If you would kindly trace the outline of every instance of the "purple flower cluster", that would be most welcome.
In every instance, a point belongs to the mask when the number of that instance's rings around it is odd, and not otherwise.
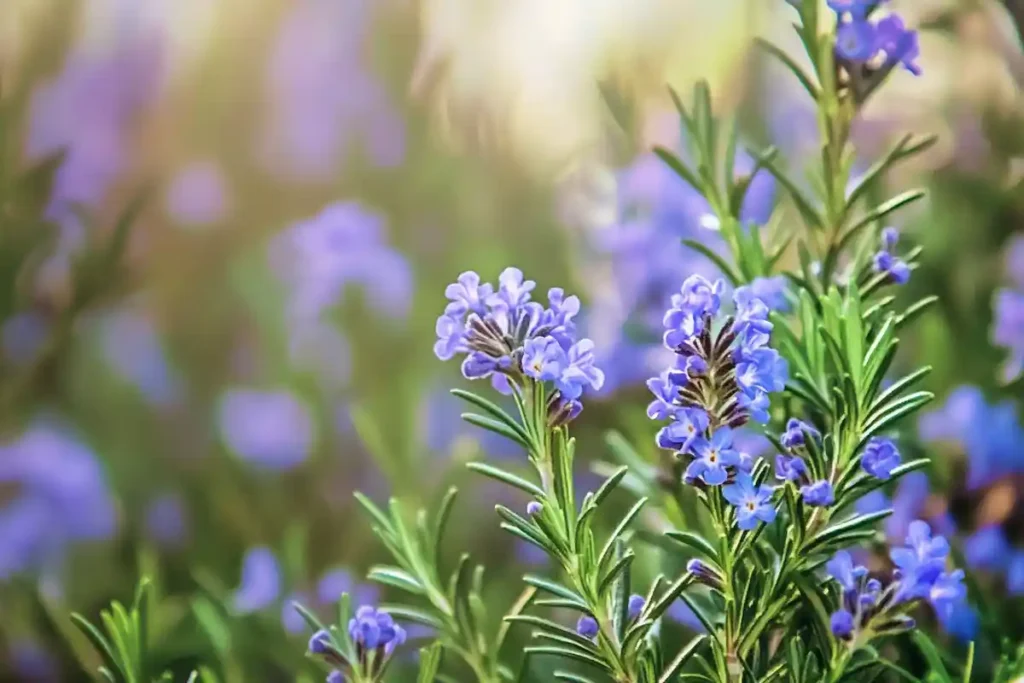
[[[1020,444],[1024,442],[1024,429],[1019,420],[1015,404],[1011,400],[993,404],[988,403],[979,387],[963,386],[953,390],[942,408],[924,415],[919,422],[919,435],[924,442],[951,445],[966,455],[968,470],[966,483],[968,490],[977,490],[1007,476],[1024,472],[1024,458],[1021,454]]]
[[[232,607],[238,614],[250,614],[276,607],[280,608],[281,623],[286,632],[293,634],[300,633],[305,627],[305,622],[291,604],[298,601],[309,608],[324,609],[334,607],[343,593],[354,593],[356,598],[362,601],[376,600],[377,592],[374,587],[357,584],[346,569],[338,568],[325,571],[317,581],[315,587],[294,589],[283,595],[287,589],[281,567],[272,550],[265,546],[257,546],[250,549],[243,557],[240,582],[232,597]]]
[[[341,163],[354,149],[363,152],[372,165],[385,168],[397,166],[405,156],[406,128],[385,87],[372,71],[369,35],[375,9],[382,5],[366,0],[297,0],[286,18],[272,48],[267,77],[269,113],[264,132],[264,159],[271,170],[301,181],[325,181],[331,179]]]
[[[893,442],[889,439],[877,438],[872,438],[865,447],[861,460],[861,466],[869,474],[881,480],[887,480],[891,477],[892,471],[901,463],[901,455]]]
[[[917,32],[906,28],[901,18],[895,13],[875,21],[870,15],[873,9],[887,0],[828,0],[828,5],[836,13],[838,21],[835,52],[838,58],[854,65],[864,65],[875,68],[890,68],[900,64],[913,75],[920,75],[921,69],[916,62],[920,55]]]
[[[224,393],[219,404],[218,419],[223,440],[230,451],[255,466],[271,471],[285,471],[298,466],[307,459],[315,441],[315,425],[308,406],[291,392],[283,390],[265,390],[233,388]]]
[[[520,385],[529,380],[552,385],[557,392],[552,397],[552,417],[561,423],[573,419],[583,407],[579,401],[584,389],[599,390],[604,383],[604,373],[595,365],[594,344],[590,339],[577,339],[574,320],[580,309],[578,297],[568,296],[559,287],[548,290],[548,308],[530,299],[536,282],[524,279],[522,271],[507,267],[500,275],[497,290],[489,283],[483,283],[476,272],[465,272],[444,291],[449,302],[436,324],[437,341],[433,349],[440,360],[448,360],[463,353],[462,373],[468,379],[491,378],[496,389],[508,394],[513,384]]]
[[[995,323],[992,332],[993,342],[1010,353],[1003,372],[1005,381],[1014,381],[1024,370],[1024,237],[1019,237],[1008,248],[1008,272],[1012,285],[998,290],[995,295],[994,310]]]
[[[904,613],[914,601],[926,601],[931,604],[943,625],[952,623],[971,610],[967,601],[962,570],[946,571],[950,547],[944,536],[933,536],[928,523],[918,520],[910,524],[904,547],[893,548],[890,555],[895,567],[890,584],[884,587],[878,578],[869,578],[866,567],[855,566],[849,553],[841,550],[826,564],[826,571],[842,588],[841,607],[831,617],[832,632],[839,638],[853,639],[868,628],[874,634],[899,632],[913,627],[914,621]]]
[[[646,154],[617,174],[618,219],[611,225],[587,226],[587,235],[593,251],[587,272],[591,305],[582,324],[601,349],[599,360],[608,374],[605,391],[641,382],[666,364],[668,353],[660,344],[661,319],[679,282],[692,272],[711,278],[719,273],[710,261],[682,244],[682,239],[691,238],[718,252],[725,246],[717,231],[714,216],[705,198],[653,154]],[[776,190],[775,179],[763,170],[752,177],[739,216],[745,226],[765,225],[772,213]],[[785,280],[767,278],[751,283],[757,296],[774,309],[784,304]],[[735,160],[738,174],[749,174],[753,169],[753,160],[740,152]],[[678,128],[672,112],[672,130]]]
[[[905,284],[909,281],[911,272],[907,263],[894,254],[899,237],[899,233],[895,228],[887,227],[881,233],[881,248],[874,256],[872,265],[874,272],[885,275],[887,280],[891,283],[899,285]]]
[[[406,640],[406,631],[394,621],[388,613],[365,604],[357,610],[354,617],[348,622],[348,632],[359,651],[379,651],[388,656]]]
[[[14,490],[14,496],[0,507],[0,582],[22,573],[56,570],[72,543],[105,540],[114,535],[117,527],[116,507],[107,485],[102,467],[91,449],[72,435],[54,425],[39,423],[11,442],[0,445],[0,488]]]
[[[834,487],[828,479],[813,480],[805,460],[799,453],[804,453],[808,440],[820,441],[820,434],[816,429],[796,418],[791,418],[787,423],[785,431],[780,440],[789,453],[776,455],[775,462],[776,479],[786,482],[791,482],[798,487],[804,503],[809,506],[826,507],[833,504],[835,500]]]
[[[372,301],[375,308],[394,318],[405,318],[410,307],[413,284],[411,268],[404,256],[388,244],[385,235],[385,218],[356,202],[350,201],[330,204],[314,217],[299,222],[274,239],[270,247],[269,260],[277,275],[290,290],[290,315],[292,324],[305,328],[318,319],[324,311],[339,303],[346,287],[354,285],[360,287]]]

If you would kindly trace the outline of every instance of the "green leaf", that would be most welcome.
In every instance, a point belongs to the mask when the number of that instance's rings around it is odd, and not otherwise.
[[[891,508],[867,514],[855,516],[848,520],[831,526],[817,535],[806,545],[806,551],[810,553],[819,551],[831,545],[840,545],[853,534],[873,527],[876,523],[892,514]]]
[[[426,587],[413,575],[397,567],[385,566],[374,566],[368,573],[367,578],[372,581],[391,586],[418,595],[424,595],[426,592]]]
[[[715,264],[721,271],[724,276],[733,286],[740,286],[744,281],[723,258],[709,247],[702,243],[695,240],[687,239],[683,239],[682,243],[691,249],[703,255]]]
[[[605,671],[611,670],[604,661],[596,656],[584,654],[582,651],[556,646],[531,646],[524,649],[524,653],[532,655],[553,655],[575,660],[595,667]]]
[[[528,439],[524,438],[521,431],[511,427],[501,421],[484,416],[472,413],[463,413],[461,416],[463,420],[470,424],[477,426],[502,436],[514,442],[518,443],[528,450],[532,448]]]
[[[604,567],[610,558],[616,541],[622,534],[644,506],[648,499],[646,498],[640,498],[626,514],[613,531],[607,540],[599,556],[597,565],[599,569]]]
[[[679,653],[664,670],[657,683],[670,683],[685,665],[707,638],[707,635],[701,634],[692,639]]]
[[[545,496],[544,491],[536,485],[506,471],[482,462],[471,462],[467,464],[467,468],[475,472],[510,485],[523,491],[538,499],[544,500]]]
[[[572,590],[562,585],[550,580],[536,575],[529,574],[523,577],[524,582],[541,590],[578,604],[581,606],[581,611],[589,611],[586,601],[578,594]]]
[[[522,442],[529,442],[529,437],[525,429],[510,415],[499,406],[485,398],[471,392],[460,389],[451,389],[451,394],[468,402],[483,410],[497,420],[506,426],[511,430],[516,432]]]
[[[929,666],[931,675],[937,678],[937,683],[955,683],[946,669],[939,651],[928,635],[922,630],[915,629],[912,633],[912,638],[927,662]]]
[[[665,532],[665,536],[679,543],[696,551],[700,554],[712,560],[717,564],[719,563],[718,553],[714,546],[704,538],[691,532],[672,530]]]
[[[704,185],[695,173],[681,160],[672,151],[660,146],[654,146],[653,152],[681,178],[697,191],[703,193]]]

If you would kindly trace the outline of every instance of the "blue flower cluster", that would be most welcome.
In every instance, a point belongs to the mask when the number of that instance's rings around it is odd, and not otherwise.
[[[1008,248],[1008,272],[1012,285],[998,290],[995,295],[994,314],[995,323],[992,332],[993,342],[998,346],[1007,350],[1009,355],[1003,374],[1005,381],[1011,381],[1017,378],[1024,369],[1024,237],[1016,239]]]
[[[574,319],[581,309],[578,297],[568,296],[559,287],[548,290],[548,308],[530,299],[536,282],[525,279],[519,269],[507,268],[500,275],[497,290],[489,283],[482,283],[477,272],[464,272],[445,292],[449,302],[436,324],[437,341],[433,349],[439,359],[448,360],[458,354],[466,354],[461,367],[464,376],[470,379],[491,378],[496,389],[505,393],[528,379],[552,384],[557,392],[551,400],[552,415],[559,424],[573,419],[582,408],[579,400],[585,388],[599,390],[604,382],[604,373],[595,365],[594,344],[590,339],[578,339]]]
[[[407,635],[404,629],[394,621],[391,615],[372,606],[364,605],[357,610],[355,616],[348,621],[348,635],[356,647],[356,656],[361,666],[369,668],[368,674],[374,676],[373,680],[384,671],[384,666],[396,648],[405,642]],[[326,678],[327,683],[345,683],[345,676],[341,669],[349,666],[336,647],[332,634],[326,630],[319,630],[311,636],[307,647],[310,653],[323,659],[334,668]]]
[[[944,536],[933,536],[928,523],[918,520],[910,523],[905,546],[892,549],[890,557],[895,566],[890,583],[885,587],[878,578],[869,578],[866,567],[855,566],[849,553],[841,550],[826,564],[826,571],[842,588],[841,607],[830,616],[833,634],[842,639],[855,639],[862,633],[878,635],[908,630],[914,626],[914,621],[904,613],[915,601],[926,601],[931,604],[942,624],[950,623],[969,608],[967,602],[962,570],[946,571],[950,547]]]
[[[874,272],[885,275],[888,282],[900,285],[905,284],[909,281],[911,272],[907,263],[894,254],[899,237],[899,233],[895,228],[887,227],[881,232],[881,248],[874,256],[872,265]]]
[[[921,69],[916,62],[920,55],[917,32],[906,28],[899,15],[892,14],[876,21],[870,15],[874,9],[887,0],[828,0],[828,5],[837,15],[836,55],[851,65],[867,66],[873,68],[890,68],[900,64],[913,75],[920,75]]]
[[[833,485],[828,479],[814,477],[801,453],[806,453],[807,441],[812,440],[820,440],[820,433],[811,426],[794,417],[787,422],[786,429],[780,440],[783,446],[788,450],[788,454],[780,454],[776,456],[775,463],[776,479],[785,482],[791,482],[798,487],[804,503],[810,506],[825,507],[832,505],[835,500]]]

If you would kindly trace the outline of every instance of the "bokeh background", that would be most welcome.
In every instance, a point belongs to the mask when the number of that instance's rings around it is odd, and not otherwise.
[[[507,491],[467,476],[461,462],[487,456],[516,466],[517,448],[459,422],[461,407],[446,389],[464,381],[431,353],[444,285],[469,268],[492,280],[505,265],[518,265],[543,288],[560,285],[584,299],[586,333],[595,340],[609,381],[578,422],[586,461],[607,459],[604,431],[616,428],[656,463],[643,382],[665,362],[657,344],[661,310],[686,275],[715,269],[680,246],[681,236],[719,245],[705,203],[647,152],[653,144],[679,147],[681,133],[664,86],[686,91],[698,77],[708,79],[719,111],[735,114],[750,150],[776,145],[794,169],[814,160],[814,115],[795,82],[751,46],[754,36],[769,37],[796,53],[789,8],[778,0],[5,0],[0,3],[0,545],[0,680],[84,680],[91,655],[70,632],[68,610],[93,614],[111,598],[127,599],[139,575],[153,575],[164,598],[157,638],[162,658],[179,673],[205,661],[229,681],[316,679],[303,657],[303,625],[285,604],[298,597],[322,612],[345,589],[370,602],[378,591],[359,579],[383,553],[352,500],[355,489],[382,501],[394,493],[428,506],[452,483],[462,490],[447,551],[470,550],[488,565],[495,613],[515,597],[524,567],[543,572],[544,559],[495,532],[494,501],[522,505]],[[887,531],[896,537],[914,515],[942,521],[973,570],[995,637],[1021,638],[1020,620],[1001,620],[1024,592],[1024,385],[1015,378],[1024,354],[1024,55],[1020,39],[1024,4],[1007,0],[893,0],[892,5],[921,30],[923,76],[895,75],[858,121],[855,139],[862,170],[904,132],[935,133],[938,144],[889,179],[890,191],[921,184],[932,190],[929,201],[893,217],[908,241],[925,246],[923,264],[900,296],[938,295],[941,301],[905,336],[901,364],[933,366],[934,410],[904,429],[903,449],[932,455],[935,467],[888,493],[897,509]],[[798,218],[765,177],[745,208],[749,220],[786,226]],[[680,632],[696,626],[685,610],[673,611]],[[595,476],[583,462],[578,486],[592,488]]]

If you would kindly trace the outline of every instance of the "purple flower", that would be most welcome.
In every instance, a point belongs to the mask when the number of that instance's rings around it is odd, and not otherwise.
[[[707,429],[709,422],[708,416],[704,411],[697,408],[680,408],[673,413],[674,421],[670,423],[659,431],[656,440],[659,447],[680,452],[685,452],[689,451],[695,440],[701,437]]]
[[[355,616],[348,622],[348,631],[350,636],[359,650],[375,650],[379,648],[384,648],[385,654],[390,655],[396,647],[404,643],[406,638],[406,632],[400,625],[396,624],[388,613],[377,609],[371,606],[362,606],[356,611]]]
[[[888,280],[893,284],[902,285],[907,283],[910,278],[910,267],[903,261],[889,252],[885,251],[880,251],[874,257],[873,264],[873,268],[876,273],[885,274]]]
[[[276,558],[269,548],[260,546],[250,549],[243,558],[240,585],[234,593],[232,600],[235,611],[246,614],[263,610],[275,603],[280,595],[282,583],[281,571]]]
[[[807,476],[807,469],[804,460],[798,456],[789,456],[778,454],[775,458],[776,479],[786,481],[799,482],[805,480]]]
[[[263,152],[265,164],[273,171],[302,181],[328,181],[334,177],[339,163],[353,152],[361,152],[372,165],[387,168],[400,164],[405,154],[405,127],[383,85],[375,77],[368,62],[368,40],[375,4],[366,0],[346,0],[339,2],[324,2],[320,0],[300,0],[292,4],[272,48],[267,78],[267,102],[271,105],[264,126]]]
[[[901,18],[894,14],[881,19],[877,24],[876,41],[876,49],[883,51],[889,64],[900,64],[908,71],[916,76],[921,74],[921,70],[916,61],[920,55],[917,32],[906,28]]]
[[[738,465],[739,459],[737,451],[732,449],[732,430],[726,427],[717,429],[709,440],[700,437],[694,440],[691,447],[696,457],[687,468],[684,477],[685,481],[692,482],[699,478],[709,485],[718,485],[724,483],[728,476],[727,467]]]
[[[949,544],[943,536],[933,537],[928,523],[918,520],[910,524],[906,541],[907,547],[893,548],[890,552],[890,557],[899,570],[900,587],[896,594],[896,601],[907,600],[926,596],[934,583],[943,572],[949,551]]]
[[[228,193],[224,177],[216,162],[206,160],[192,162],[178,171],[168,187],[165,197],[165,208],[170,217],[179,225],[191,227],[206,227],[222,222],[229,210]]]
[[[865,20],[855,20],[842,23],[837,27],[836,42],[836,50],[842,58],[858,63],[868,61],[876,54],[878,37],[875,25]]]
[[[341,671],[337,670],[332,670],[326,678],[326,683],[346,683],[346,679],[344,675]]]
[[[582,394],[584,388],[588,387],[595,391],[599,391],[604,382],[604,372],[595,366],[594,343],[588,339],[582,339],[571,346],[567,353],[567,365],[557,379],[555,385],[563,398],[571,400],[578,399]]]
[[[839,583],[845,593],[860,591],[861,580],[867,575],[866,567],[854,565],[851,555],[846,551],[839,551],[833,558],[826,563],[826,572]]]
[[[660,376],[647,380],[647,386],[656,398],[648,405],[647,414],[650,419],[664,420],[674,416],[679,407],[674,403],[678,395],[680,387],[685,385],[686,375],[672,369],[664,371]]]
[[[180,545],[187,535],[187,525],[184,507],[181,500],[176,494],[168,493],[155,498],[146,509],[145,524],[147,533],[156,543],[168,548]]]
[[[515,268],[506,268],[499,277],[499,287],[495,290],[490,284],[481,284],[476,273],[462,273],[458,282],[448,287],[446,293],[449,303],[435,326],[438,338],[434,350],[439,359],[446,360],[465,352],[462,368],[464,376],[470,379],[491,377],[496,388],[504,393],[511,392],[510,382],[527,377],[540,382],[552,382],[559,393],[561,401],[556,419],[563,421],[577,415],[582,406],[578,401],[585,387],[597,392],[604,383],[604,373],[595,365],[594,344],[589,338],[577,340],[574,319],[580,307],[576,297],[566,297],[562,289],[554,288],[548,291],[549,308],[531,300],[535,284]]]
[[[14,440],[0,444],[0,488],[11,489],[14,494],[0,509],[0,580],[19,573],[56,569],[68,549],[75,543],[105,540],[113,536],[117,527],[117,513],[107,485],[104,472],[92,450],[72,433],[56,423],[38,421]]]
[[[107,362],[119,377],[137,388],[150,404],[157,406],[168,406],[179,400],[182,390],[181,379],[168,360],[153,320],[142,311],[133,307],[114,312],[102,321],[101,334],[102,349]]]
[[[321,629],[312,635],[308,643],[308,651],[314,655],[325,655],[333,649],[332,638],[328,631]]]
[[[628,619],[632,621],[637,619],[643,611],[646,604],[645,596],[634,594],[630,596],[627,607]]]
[[[1003,289],[996,292],[994,304],[994,316],[995,322],[992,332],[993,341],[996,345],[1008,350],[1010,354],[1003,377],[1008,380],[1015,379],[1024,367],[1024,291]]]
[[[820,480],[800,487],[800,492],[804,503],[810,506],[825,507],[832,505],[835,500],[834,491],[831,483],[827,480]]]
[[[461,274],[455,283],[448,285],[445,291],[445,295],[450,301],[445,310],[446,315],[456,317],[472,312],[482,315],[486,312],[485,303],[493,294],[493,286],[488,283],[482,283],[478,274],[472,271],[468,271]]]
[[[781,312],[787,312],[790,308],[787,292],[789,287],[788,280],[783,276],[775,276],[771,277],[757,277],[748,286],[753,296],[765,303],[769,309]]]
[[[235,388],[224,393],[219,404],[219,419],[221,435],[229,450],[249,462],[269,470],[289,470],[307,460],[315,439],[315,426],[307,406],[291,393],[283,390],[262,390]]]
[[[1018,596],[1024,594],[1024,550],[1018,549],[1012,552],[1007,564],[1006,577],[1006,588],[1008,593],[1013,596]]]
[[[864,19],[868,11],[874,3],[874,0],[827,0],[828,7],[834,11],[841,20],[846,15],[850,15],[855,19]]]
[[[790,418],[786,425],[786,429],[781,438],[782,445],[788,449],[792,449],[805,444],[806,436],[810,435],[814,438],[820,438],[820,433],[815,429],[806,423],[796,418]]]
[[[524,374],[539,381],[553,381],[561,378],[563,373],[566,369],[567,361],[566,353],[555,339],[551,337],[541,337],[527,340],[524,344],[522,366]]]
[[[541,513],[543,507],[541,503],[537,501],[531,501],[527,504],[526,511],[527,515],[531,517],[535,516]]]
[[[405,257],[387,244],[384,235],[385,219],[356,202],[338,202],[329,205],[314,217],[301,221],[274,238],[269,248],[269,258],[274,271],[290,292],[288,306],[292,325],[300,330],[319,320],[323,313],[340,301],[347,286],[358,286],[377,310],[391,318],[404,319],[410,310],[413,287],[412,272]]]
[[[577,620],[576,631],[577,633],[585,638],[592,639],[596,637],[599,631],[599,627],[597,621],[592,617],[588,615],[583,615]]]
[[[672,296],[672,307],[665,313],[663,324],[666,329],[663,342],[669,349],[675,349],[689,338],[703,331],[706,317],[714,317],[721,307],[721,295],[724,290],[724,283],[719,279],[712,284],[700,275],[690,275],[683,284],[679,293]]]
[[[855,627],[853,615],[849,611],[842,609],[831,614],[830,621],[830,629],[835,636],[841,639],[845,639],[850,637]]]
[[[1001,527],[994,525],[989,525],[977,530],[964,541],[964,555],[968,565],[976,569],[992,571],[1000,571],[1006,567],[1010,558],[1011,549]]]
[[[865,447],[861,462],[862,468],[869,474],[881,480],[888,480],[891,476],[893,469],[901,463],[901,456],[894,443],[890,439],[872,438]]]
[[[737,475],[736,482],[723,488],[723,495],[729,503],[736,507],[737,525],[741,530],[753,530],[760,522],[771,523],[776,518],[776,511],[771,502],[773,489],[767,485],[755,486],[750,475],[741,472]]]

